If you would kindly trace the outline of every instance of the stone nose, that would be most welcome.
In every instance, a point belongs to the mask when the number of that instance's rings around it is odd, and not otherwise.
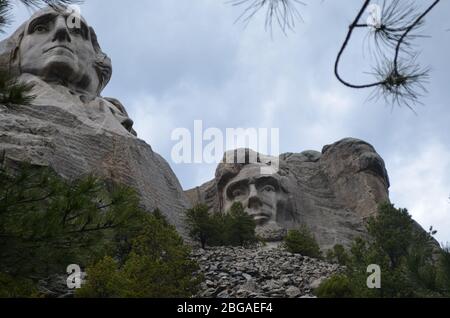
[[[56,20],[55,25],[55,31],[54,36],[52,41],[55,42],[71,42],[71,38],[70,33],[67,27],[66,21],[64,17],[60,17]]]
[[[254,184],[250,184],[249,187],[249,198],[251,198],[257,196],[258,194],[257,190]]]
[[[132,129],[134,124],[133,120],[129,119],[131,118],[127,118],[123,120],[122,120],[121,124],[124,126],[127,131],[131,132]]]
[[[258,209],[262,206],[262,202],[261,201],[258,197],[254,196],[254,197],[249,198],[248,203],[248,208],[254,210]]]
[[[262,205],[262,203],[258,196],[258,193],[256,188],[255,185],[251,184],[250,187],[250,191],[248,199],[247,207],[251,209],[256,209],[261,207]]]

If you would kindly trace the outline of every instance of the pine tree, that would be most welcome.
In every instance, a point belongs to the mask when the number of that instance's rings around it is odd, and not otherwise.
[[[201,244],[202,248],[209,246],[245,246],[256,242],[257,240],[255,232],[256,224],[252,217],[246,213],[241,203],[235,203],[226,214],[214,212],[209,212],[208,206],[201,204],[194,207],[186,212],[186,222],[188,226],[190,235],[193,239]]]
[[[319,297],[335,297],[341,292],[345,293],[344,297],[381,297],[385,298],[426,297],[437,297],[448,296],[450,259],[448,250],[444,249],[439,251],[432,236],[437,233],[431,228],[429,233],[419,228],[414,222],[406,209],[397,209],[391,204],[384,204],[379,207],[378,215],[369,220],[367,227],[371,239],[366,241],[360,238],[355,240],[348,254],[342,259],[346,269],[346,280],[341,276],[332,278],[324,282],[317,292]],[[382,276],[381,289],[369,289],[366,284],[367,278],[367,267],[372,264],[380,266]],[[339,248],[340,254],[343,249]]]
[[[257,239],[255,233],[256,224],[253,218],[249,214],[245,212],[243,205],[240,203],[234,203],[227,214],[225,218],[225,226],[228,239],[227,240],[229,245],[236,246],[243,246],[254,243],[258,240]]]
[[[219,230],[215,225],[214,218],[210,215],[208,206],[201,204],[190,209],[186,211],[186,223],[189,229],[189,233],[190,237],[199,242],[203,249],[209,244],[213,241],[217,241],[217,237]]]
[[[134,191],[128,188],[104,181],[92,176],[88,176],[75,180],[64,180],[48,168],[19,164],[15,170],[0,168],[0,274],[10,278],[38,280],[57,273],[64,273],[68,264],[78,264],[82,267],[106,254],[114,254],[116,249],[113,243],[117,231],[130,226],[143,211],[139,209],[139,200]]]
[[[306,226],[303,226],[298,229],[289,231],[288,234],[284,240],[284,245],[287,250],[292,253],[297,253],[306,256],[316,258],[320,258],[322,257],[320,248],[314,236],[311,232]]]
[[[174,227],[169,224],[156,213],[143,216],[140,220],[141,227],[138,233],[132,240],[131,247],[124,259],[123,263],[109,256],[106,257],[87,269],[87,283],[76,293],[77,297],[86,298],[98,297],[105,298],[119,297],[126,298],[150,298],[191,297],[196,294],[198,286],[202,278],[196,274],[199,268],[196,262],[190,259],[190,249],[186,246]]]

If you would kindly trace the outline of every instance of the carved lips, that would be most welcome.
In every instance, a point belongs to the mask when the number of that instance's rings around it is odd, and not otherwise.
[[[63,45],[58,45],[51,47],[48,49],[44,50],[44,53],[51,52],[49,51],[61,50],[71,52],[69,53],[74,54],[73,50],[67,46]]]
[[[257,225],[261,225],[265,223],[270,220],[272,216],[272,212],[270,210],[266,209],[260,209],[262,208],[258,209],[246,209],[246,211],[255,221]]]

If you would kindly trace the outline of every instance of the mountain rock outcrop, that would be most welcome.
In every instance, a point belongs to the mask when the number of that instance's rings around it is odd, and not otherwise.
[[[128,185],[136,189],[142,199],[142,205],[149,211],[159,208],[172,224],[176,225],[180,232],[185,233],[181,217],[185,209],[189,207],[189,202],[185,196],[178,180],[166,161],[152,150],[150,146],[136,137],[136,132],[132,129],[133,123],[122,104],[117,99],[101,97],[100,93],[107,84],[112,74],[112,66],[109,58],[101,49],[94,31],[81,16],[80,29],[76,31],[66,22],[69,12],[48,8],[37,12],[15,32],[12,36],[0,43],[0,69],[18,77],[18,81],[35,86],[31,93],[36,96],[30,105],[0,105],[0,157],[6,162],[26,162],[41,166],[49,166],[62,176],[68,178],[74,178],[90,173]]]
[[[193,204],[203,203],[208,205],[213,212],[226,213],[228,208],[235,202],[241,202],[248,213],[256,218],[258,234],[269,241],[280,241],[286,235],[286,231],[304,225],[310,228],[322,249],[329,249],[338,243],[348,247],[356,237],[366,237],[365,221],[371,216],[376,215],[379,204],[389,201],[389,181],[384,162],[371,145],[363,141],[355,139],[345,139],[325,147],[322,152],[310,151],[299,153],[287,153],[280,156],[278,171],[268,175],[261,172],[263,167],[271,165],[275,159],[245,149],[246,160],[229,163],[225,161],[218,166],[215,179],[199,187],[185,192]],[[237,158],[239,150],[227,155],[223,158]],[[257,160],[251,161],[251,157]]]

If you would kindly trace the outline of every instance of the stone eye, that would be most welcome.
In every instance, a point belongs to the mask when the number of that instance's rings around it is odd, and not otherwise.
[[[235,189],[237,190],[233,190],[232,195],[234,197],[238,197],[243,195],[244,194],[243,191],[239,190],[241,189]]]
[[[48,30],[47,26],[43,25],[44,24],[40,24],[38,25],[33,28],[33,32],[42,33],[44,33],[48,31]]]
[[[69,29],[71,33],[79,35],[82,35],[82,31],[81,28],[74,27]]]
[[[266,185],[262,190],[264,192],[275,192],[275,187],[274,187],[270,185]]]

